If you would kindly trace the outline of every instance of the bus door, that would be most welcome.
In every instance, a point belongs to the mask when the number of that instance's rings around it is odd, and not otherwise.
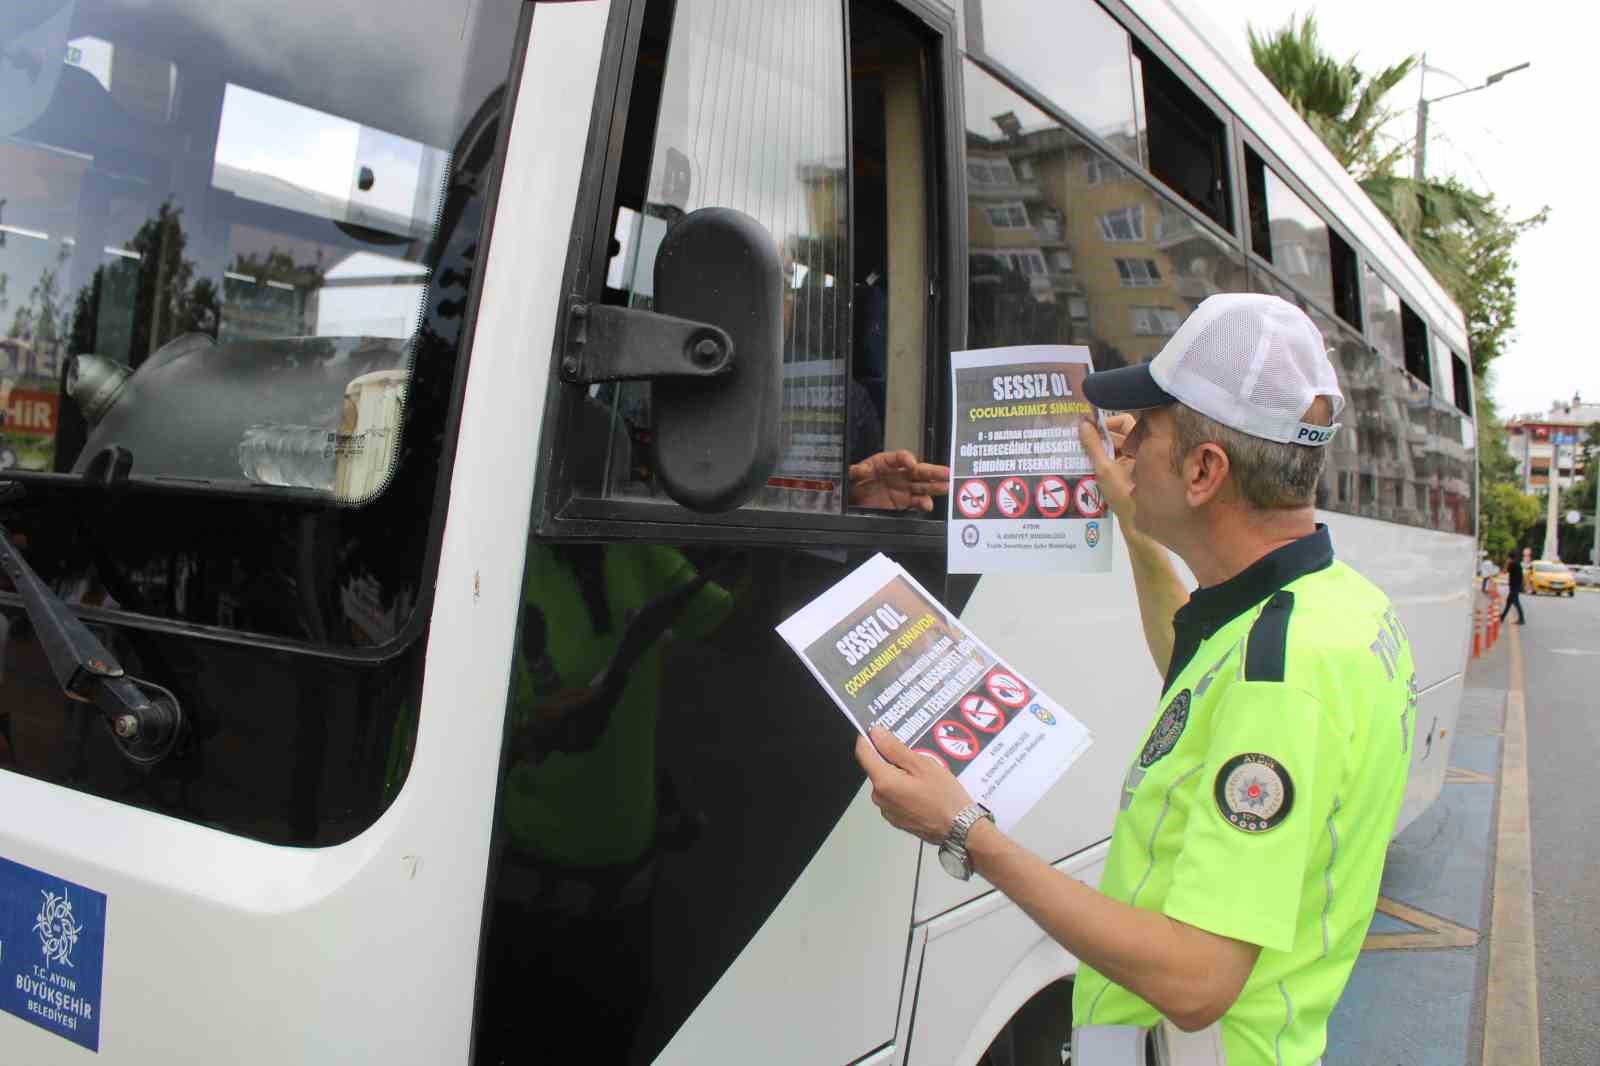
[[[757,5],[705,0],[638,0],[613,4],[610,45],[625,61],[601,89],[566,281],[566,328],[557,339],[512,667],[478,994],[476,1062],[852,1062],[892,1045],[899,1019],[918,866],[918,842],[885,829],[852,756],[853,731],[777,635],[774,626],[878,552],[888,553],[935,591],[944,588],[943,486],[921,506],[901,459],[943,462],[942,384],[961,312],[945,298],[948,167],[943,132],[951,30],[888,3],[799,0]],[[659,379],[616,381],[585,369],[588,344],[622,311],[674,311],[660,289],[674,281],[673,241],[709,208],[732,208],[758,222],[775,251],[782,320],[776,460],[733,508],[683,506],[666,459],[665,396],[684,411],[684,392]]]

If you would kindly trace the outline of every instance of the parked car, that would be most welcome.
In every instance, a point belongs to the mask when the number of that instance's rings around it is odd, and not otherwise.
[[[1584,586],[1600,587],[1600,566],[1588,565],[1574,565],[1569,567],[1578,585]]]
[[[1561,562],[1540,560],[1532,564],[1529,574],[1530,591],[1537,595],[1546,592],[1558,595],[1564,594],[1570,596],[1575,595],[1576,583],[1574,576],[1567,566]]]

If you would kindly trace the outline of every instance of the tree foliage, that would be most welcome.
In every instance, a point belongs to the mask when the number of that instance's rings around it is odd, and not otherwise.
[[[1492,559],[1503,560],[1507,553],[1522,546],[1529,529],[1539,522],[1544,512],[1543,505],[1539,499],[1522,493],[1515,484],[1503,482],[1484,485],[1480,506],[1480,542]]]
[[[1315,16],[1309,13],[1299,23],[1293,15],[1286,25],[1273,32],[1258,34],[1253,26],[1247,29],[1254,62],[1315,132],[1347,171],[1358,179],[1390,173],[1404,149],[1383,144],[1381,129],[1394,114],[1383,105],[1383,98],[1415,68],[1420,58],[1413,56],[1374,75],[1366,75],[1351,58],[1340,63],[1325,51],[1319,38]]]
[[[1490,195],[1486,199],[1485,210],[1488,217],[1484,224],[1456,236],[1461,244],[1461,260],[1464,285],[1451,291],[1466,318],[1473,372],[1481,378],[1501,354],[1516,325],[1517,287],[1513,252],[1516,243],[1524,233],[1545,223],[1550,215],[1548,207],[1523,220],[1511,220]]]

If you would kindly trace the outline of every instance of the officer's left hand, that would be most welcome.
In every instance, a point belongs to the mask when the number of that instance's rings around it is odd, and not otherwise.
[[[885,729],[873,727],[870,741],[865,737],[857,737],[855,754],[873,785],[872,799],[889,823],[932,844],[942,844],[957,814],[972,801],[969,794],[937,757],[915,753]]]

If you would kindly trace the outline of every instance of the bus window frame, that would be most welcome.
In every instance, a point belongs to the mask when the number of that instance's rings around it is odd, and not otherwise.
[[[714,514],[692,512],[673,502],[609,499],[581,494],[560,442],[585,398],[582,389],[562,381],[559,368],[566,340],[565,316],[553,339],[535,482],[531,534],[546,540],[713,542],[734,541],[753,544],[866,546],[923,551],[942,549],[946,536],[940,500],[931,516],[877,513],[845,506],[840,513],[746,509]],[[927,111],[929,294],[928,364],[924,380],[924,460],[943,463],[948,449],[949,352],[964,343],[966,307],[965,276],[964,153],[951,131],[962,115],[955,15],[928,0],[882,0],[919,23],[930,36]],[[606,274],[610,225],[648,0],[617,0],[608,18],[562,282],[562,305],[596,299]],[[844,87],[847,116],[851,105],[848,81]],[[848,71],[848,34],[841,46]],[[853,0],[838,0],[845,8],[847,23]],[[848,198],[852,221],[855,208],[853,190]]]
[[[504,93],[483,193],[482,222],[477,241],[480,249],[465,297],[460,336],[442,432],[429,526],[418,573],[418,596],[407,621],[390,640],[371,646],[342,646],[168,619],[118,608],[76,604],[72,608],[82,621],[144,632],[159,633],[217,645],[280,653],[347,664],[379,664],[399,659],[426,633],[431,622],[437,575],[443,551],[468,374],[471,366],[489,255],[494,239],[505,160],[533,28],[534,3],[522,4],[503,85]],[[269,496],[250,486],[203,486],[178,481],[134,476],[118,491],[144,494],[238,499],[287,507],[329,507],[328,496],[295,489],[278,489]],[[101,484],[70,473],[9,471],[6,478],[48,487],[52,492],[103,492]],[[0,605],[20,611],[23,600],[13,592],[0,592]],[[462,135],[477,126],[481,108],[466,121]]]
[[[1274,178],[1286,185],[1325,225],[1331,235],[1336,234],[1357,256],[1356,297],[1362,320],[1359,326],[1341,317],[1332,306],[1313,296],[1289,280],[1277,265],[1257,252],[1247,231],[1244,244],[1245,251],[1251,265],[1272,275],[1275,279],[1331,319],[1357,331],[1365,339],[1366,330],[1364,294],[1361,290],[1360,262],[1365,256],[1364,249],[1347,231],[1332,218],[1332,214],[1310,190],[1250,128],[1236,119],[1238,130],[1236,167],[1241,175],[1245,175],[1245,149],[1254,152]],[[1248,211],[1248,190],[1241,179],[1240,192],[1243,202],[1243,210]],[[1398,295],[1401,290],[1391,285]]]

